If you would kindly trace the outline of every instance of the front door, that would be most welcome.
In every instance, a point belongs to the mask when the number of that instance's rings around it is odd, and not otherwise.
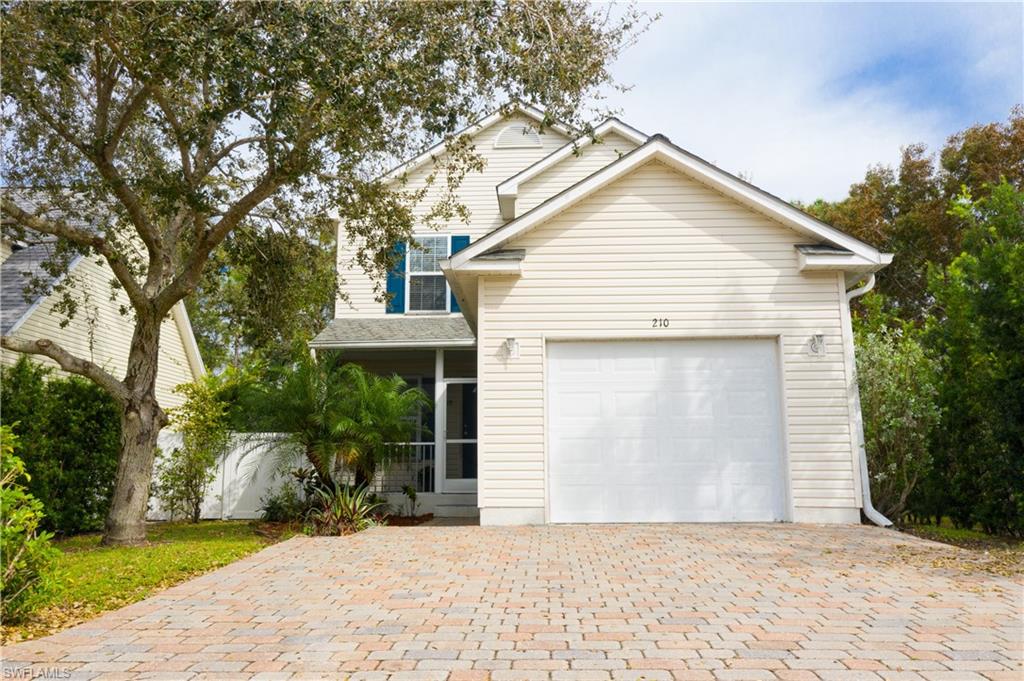
[[[477,484],[477,384],[475,379],[450,379],[445,381],[445,448],[443,492],[475,492]]]

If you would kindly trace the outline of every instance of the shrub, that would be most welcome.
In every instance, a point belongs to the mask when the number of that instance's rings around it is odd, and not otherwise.
[[[1024,536],[1024,295],[1024,192],[1002,180],[986,198],[974,199],[966,192],[954,202],[951,211],[967,225],[963,241],[964,251],[945,268],[933,267],[929,274],[930,291],[935,301],[935,314],[928,324],[928,337],[941,364],[943,421],[934,442],[939,464],[933,470],[921,505],[930,516],[949,515],[959,527],[979,525],[988,532]]]
[[[384,506],[364,487],[336,486],[329,490],[317,489],[313,508],[309,515],[310,525],[314,534],[329,536],[343,535],[361,531],[375,524],[374,515]]]
[[[22,460],[31,479],[25,483],[28,492],[43,504],[45,511],[42,528],[66,535],[102,529],[113,490],[120,445],[119,409],[114,399],[101,388],[82,378],[53,376],[52,370],[22,356],[15,365],[3,369],[0,390],[4,422],[11,425],[21,444]]]
[[[308,504],[298,490],[296,485],[287,480],[277,491],[261,499],[261,511],[263,520],[269,522],[291,522],[304,520],[308,509]]]
[[[32,598],[42,587],[58,552],[50,543],[52,534],[38,531],[43,517],[43,504],[29,493],[23,483],[29,481],[23,461],[15,455],[19,440],[10,426],[0,426],[0,520],[0,614],[0,620],[17,621],[30,612],[32,607]]]
[[[891,328],[869,319],[856,334],[858,372],[872,500],[879,511],[897,523],[907,510],[908,502],[917,484],[927,473],[931,464],[930,441],[940,416],[937,401],[938,390],[935,363],[926,353],[909,328]]]
[[[186,402],[171,411],[172,424],[182,433],[183,445],[158,464],[155,494],[171,518],[186,517],[194,523],[199,521],[203,502],[210,484],[216,476],[215,465],[227,452],[231,442],[228,415],[228,405],[221,399],[223,378],[211,374],[198,381],[177,386],[174,391],[186,396]]]

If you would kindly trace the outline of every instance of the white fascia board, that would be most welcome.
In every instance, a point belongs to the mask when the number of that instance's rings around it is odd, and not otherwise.
[[[543,111],[535,107],[517,104],[505,115],[500,109],[480,119],[448,138],[433,145],[415,157],[381,176],[381,181],[395,181],[430,160],[437,157],[445,152],[450,141],[463,136],[474,136],[495,124],[508,119],[517,114],[521,114],[533,120],[539,124],[543,122],[545,115]],[[567,136],[571,136],[575,133],[563,124],[557,123],[552,123],[548,127]]]
[[[466,263],[458,268],[459,272],[472,272],[476,274],[515,275],[520,275],[522,271],[521,260],[475,260]],[[441,261],[440,266],[441,270],[446,274],[454,269],[451,265],[451,258]]]
[[[773,219],[802,234],[848,250],[880,266],[886,264],[882,255],[873,247],[817,220],[779,199],[678,148],[661,135],[655,135],[647,143],[537,206],[525,214],[488,234],[450,258],[451,269],[459,269],[475,257],[490,250],[502,247],[523,233],[566,209],[645,163],[658,161]]]
[[[642,145],[649,137],[615,118],[610,118],[595,128],[593,133],[579,137],[567,143],[547,156],[499,184],[496,189],[500,213],[506,219],[515,218],[515,203],[521,186],[567,158],[581,149],[593,143],[595,138],[599,138],[610,133],[615,133],[638,145]]]
[[[472,347],[476,345],[476,339],[462,339],[460,340],[420,340],[416,341],[406,340],[384,341],[336,341],[310,342],[309,347],[316,349],[373,349],[424,348],[467,347]]]
[[[812,254],[798,253],[799,271],[831,270],[868,273],[877,271],[892,261],[892,254],[880,254],[882,257],[880,261],[874,261],[855,254]]]

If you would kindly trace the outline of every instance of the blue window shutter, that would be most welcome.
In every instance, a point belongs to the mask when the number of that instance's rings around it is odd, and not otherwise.
[[[467,247],[470,242],[470,237],[467,235],[453,235],[451,238],[451,254],[454,254]],[[459,312],[460,308],[453,293],[451,295],[451,312]]]
[[[394,252],[399,256],[392,270],[388,272],[386,283],[386,291],[388,295],[386,313],[405,313],[405,307],[406,265],[406,242],[400,242],[395,245]]]

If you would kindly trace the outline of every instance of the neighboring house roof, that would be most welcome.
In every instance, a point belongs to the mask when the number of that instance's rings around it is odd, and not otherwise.
[[[16,249],[0,266],[0,334],[7,335],[15,332],[61,281],[82,259],[81,255],[74,257],[65,272],[55,276],[45,270],[42,265],[53,253],[53,240]],[[26,298],[25,286],[34,279],[43,284],[43,289]]]
[[[872,246],[826,224],[777,197],[727,172],[671,143],[667,138],[659,134],[651,137],[646,143],[540,204],[521,216],[496,229],[457,253],[442,265],[443,269],[457,270],[473,259],[487,252],[503,248],[520,235],[646,163],[658,161],[773,219],[802,234],[850,252],[848,264],[850,268],[861,268],[865,271],[875,271],[890,263],[893,255],[881,253]],[[830,266],[835,266],[836,255],[830,255]],[[805,256],[809,262],[816,256]]]
[[[431,146],[415,157],[405,162],[384,174],[380,179],[387,180],[395,180],[419,167],[425,163],[445,152],[450,141],[464,135],[474,136],[495,124],[508,119],[517,114],[530,118],[539,124],[545,120],[545,113],[538,108],[522,104],[514,104],[510,111],[503,112],[499,110],[487,115],[447,138]],[[568,136],[574,136],[578,133],[559,123],[555,123],[546,126]]]
[[[465,320],[458,316],[428,316],[424,315],[366,318],[336,318],[309,343],[312,348],[337,348],[384,347],[405,348],[416,347],[475,346],[475,336]]]
[[[9,335],[14,333],[50,295],[55,287],[85,258],[78,254],[70,260],[65,271],[55,276],[45,270],[41,265],[52,255],[56,237],[30,232],[33,243],[15,248],[11,254],[0,266],[0,335]],[[184,303],[180,301],[171,308],[171,315],[182,341],[193,377],[199,379],[206,371]],[[43,211],[36,191],[16,188],[3,188],[4,199],[16,202],[22,209],[45,215],[52,215],[55,211]],[[33,278],[43,284],[40,290],[26,298],[25,287]],[[92,224],[76,217],[60,216],[74,226],[96,228]]]
[[[585,135],[569,142],[545,157],[499,184],[496,188],[500,212],[505,219],[515,218],[515,203],[520,187],[532,179],[593,142],[613,133],[619,135],[637,145],[643,144],[649,137],[645,134],[615,118],[609,118],[594,129],[592,134]]]

